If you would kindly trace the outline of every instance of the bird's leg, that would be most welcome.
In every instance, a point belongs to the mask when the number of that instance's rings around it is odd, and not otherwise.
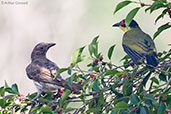
[[[37,106],[38,102],[37,100],[40,95],[41,95],[42,91],[38,89],[37,94],[31,101],[32,102],[34,102]]]

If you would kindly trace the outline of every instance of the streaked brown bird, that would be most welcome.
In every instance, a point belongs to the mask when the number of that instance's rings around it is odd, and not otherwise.
[[[53,92],[59,90],[57,89],[66,88],[72,90],[73,92],[77,92],[81,90],[82,88],[82,87],[79,83],[77,84],[73,83],[72,86],[72,88],[68,86],[68,82],[61,77],[60,75],[55,78],[56,73],[59,68],[55,63],[46,58],[46,54],[49,48],[55,45],[55,43],[38,43],[34,48],[31,54],[31,63],[27,66],[26,71],[27,75],[29,79],[33,80],[34,84],[35,84],[38,91],[37,93],[38,93],[36,97],[33,99],[35,100],[39,97],[42,92]]]

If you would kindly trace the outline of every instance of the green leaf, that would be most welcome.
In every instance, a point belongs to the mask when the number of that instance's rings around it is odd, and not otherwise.
[[[116,7],[114,11],[114,14],[118,11],[132,2],[133,1],[125,0],[127,1],[123,1],[119,3]]]
[[[114,70],[110,70],[105,73],[105,77],[107,75],[116,75],[114,74],[118,73],[118,71],[113,69]]]
[[[67,71],[68,70],[70,69],[68,68],[61,68],[57,70],[56,75],[54,78],[55,78],[63,72]]]
[[[149,114],[149,112],[147,108],[148,107],[142,106],[140,106],[140,114]]]
[[[5,88],[9,87],[9,86],[6,81],[5,79]]]
[[[5,108],[5,99],[0,99],[0,106],[3,108]]]
[[[139,100],[138,95],[134,94],[132,94],[130,98],[131,103],[136,104],[138,104],[140,102],[140,98]]]
[[[66,89],[62,95],[60,99],[60,104],[63,104],[64,102],[69,96],[72,92],[70,90]]]
[[[122,101],[120,102],[118,102],[115,106],[114,108],[117,109],[122,110],[123,109],[127,109],[128,108],[128,104]]]
[[[98,56],[98,41],[97,41],[99,37],[100,36],[96,36],[89,45],[88,47],[90,55],[92,56],[93,53],[95,56]]]
[[[136,7],[138,8],[135,8],[129,12],[127,16],[126,17],[125,22],[127,27],[128,27],[134,17],[138,11],[139,11],[140,7]]]
[[[153,40],[163,31],[171,27],[171,25],[169,23],[169,22],[159,27],[157,31],[155,32],[153,36]]]
[[[166,82],[167,80],[166,81],[166,76],[163,72],[159,74],[159,79]]]
[[[156,24],[159,19],[165,17],[163,16],[167,13],[168,9],[164,9],[166,10],[163,10],[162,14],[161,14],[156,18],[155,23]]]
[[[85,60],[85,55],[82,59],[81,57],[83,57],[81,55],[85,47],[85,46],[82,47],[77,49],[73,52],[72,57],[72,61],[73,65],[77,64],[77,63],[82,61]]]
[[[159,107],[157,113],[158,114],[163,114],[165,112],[166,106],[163,102]]]
[[[17,94],[19,93],[17,84],[13,84],[12,87],[12,91]]]
[[[159,82],[157,78],[153,77],[149,80],[151,80],[158,85],[159,85]]]
[[[86,113],[90,113],[102,111],[99,109],[95,108],[91,108],[87,110]]]
[[[123,86],[123,89],[122,89],[124,96],[128,96],[131,95],[133,87],[133,82],[130,80],[126,80],[126,82]]]
[[[13,88],[8,87],[4,89],[6,90],[4,91],[10,92],[8,93],[13,93],[15,92],[11,89]]]
[[[151,70],[146,76],[144,79],[142,83],[144,87],[145,87],[148,80],[152,73]]]
[[[52,110],[51,107],[47,105],[44,105],[40,108],[41,112],[45,112],[43,113],[48,112],[48,114],[54,114],[49,112],[53,111]]]
[[[111,58],[114,48],[116,45],[114,45],[110,47],[108,51],[108,57],[110,61],[111,59]]]
[[[3,97],[5,92],[5,89],[3,85],[0,89],[0,96]]]
[[[162,3],[164,2],[159,1],[155,1],[157,2],[154,2],[150,8],[150,13],[151,13],[156,10],[163,7],[165,7],[167,6]]]
[[[95,79],[94,83],[93,84],[93,90],[98,91],[96,92],[100,92],[99,83],[98,79]]]

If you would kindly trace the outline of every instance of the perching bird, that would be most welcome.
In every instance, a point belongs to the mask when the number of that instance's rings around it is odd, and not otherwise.
[[[34,48],[31,54],[31,63],[27,66],[26,71],[27,75],[29,79],[33,80],[33,81],[37,88],[38,92],[37,96],[33,99],[35,100],[40,96],[41,92],[52,92],[56,91],[61,88],[66,88],[72,90],[73,92],[77,92],[82,89],[82,87],[79,83],[77,84],[73,83],[72,86],[72,88],[68,86],[68,82],[61,77],[60,75],[55,78],[54,78],[58,69],[59,69],[57,65],[53,62],[46,58],[46,54],[49,48],[55,45],[55,43],[38,43]]]
[[[113,25],[113,27],[118,27],[126,33],[123,36],[122,45],[124,50],[136,65],[137,63],[138,65],[138,61],[140,61],[144,59],[145,57],[147,64],[148,65],[157,66],[158,64],[157,57],[157,53],[155,45],[151,37],[147,34],[143,32],[135,20],[132,20],[129,26],[130,27],[126,27],[125,23],[125,19],[120,22]]]

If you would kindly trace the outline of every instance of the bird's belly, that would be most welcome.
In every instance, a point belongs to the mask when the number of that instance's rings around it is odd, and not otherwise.
[[[59,88],[60,90],[60,87],[52,84],[45,83],[39,82],[35,82],[34,80],[34,84],[35,84],[37,89],[40,90],[44,91],[45,92],[54,92],[58,91]]]

